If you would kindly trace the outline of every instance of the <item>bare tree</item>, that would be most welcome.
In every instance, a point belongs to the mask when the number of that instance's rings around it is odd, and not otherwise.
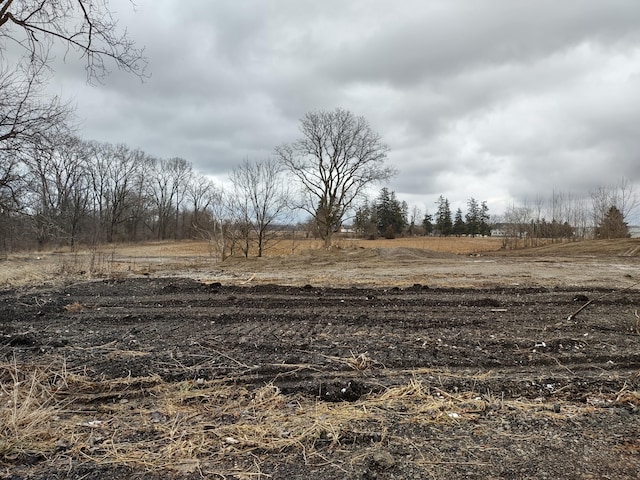
[[[384,181],[396,174],[394,170],[384,165],[389,148],[383,143],[379,134],[372,130],[368,122],[362,117],[338,108],[333,111],[321,111],[308,113],[302,118],[300,129],[303,137],[294,143],[282,145],[276,148],[276,153],[283,164],[300,182],[302,198],[299,207],[308,212],[316,222],[320,235],[326,246],[330,246],[333,233],[339,229],[347,212],[355,206],[356,201],[372,183]]]
[[[91,180],[93,199],[94,197],[93,207],[96,212],[98,225],[97,238],[105,239],[110,243],[114,241],[120,226],[133,219],[135,209],[134,206],[137,201],[136,182],[143,169],[146,156],[141,150],[133,150],[123,144],[115,145],[95,142],[91,142],[88,146],[91,156],[91,167],[88,172]]]
[[[231,172],[230,179],[234,188],[235,208],[233,209],[238,221],[243,225],[244,245],[243,252],[248,256],[250,242],[255,238],[258,258],[262,256],[267,244],[275,239],[277,233],[274,229],[275,223],[287,220],[286,216],[290,211],[289,189],[281,175],[281,165],[273,159],[269,159],[259,162],[252,162],[246,160]]]
[[[590,227],[590,214],[588,204],[588,199],[581,196],[574,196],[573,201],[572,218],[569,223],[574,226],[575,232],[575,238],[578,239],[583,240],[592,233],[592,229]]]
[[[149,180],[149,196],[156,210],[157,222],[157,234],[159,240],[167,239],[172,233],[176,239],[179,235],[179,226],[180,208],[185,198],[187,189],[192,173],[192,165],[184,159],[178,157],[169,159],[152,160]],[[168,228],[173,226],[173,232]]]
[[[202,236],[208,238],[212,251],[223,261],[233,253],[233,228],[229,213],[229,206],[228,195],[225,190],[214,187],[206,191],[208,196],[206,212],[210,218],[210,226],[200,229]]]
[[[151,159],[151,171],[146,174],[147,178],[148,196],[154,208],[154,214],[157,223],[156,230],[158,240],[166,239],[168,235],[168,226],[174,211],[173,203],[174,199],[175,191],[171,176],[168,173],[170,168],[167,160],[161,159]]]
[[[0,152],[0,212],[10,213],[19,210],[21,205],[20,198],[25,188],[26,184],[25,177],[21,162],[18,160],[17,156],[6,153]]]
[[[66,242],[73,247],[76,243],[82,221],[86,219],[90,197],[89,193],[88,166],[86,152],[80,140],[72,136],[64,136],[53,140],[48,146],[35,149],[28,163],[32,180],[31,185],[34,201],[31,209],[34,214],[40,245],[49,240]]]
[[[187,195],[188,186],[194,174],[192,164],[184,159],[180,158],[174,158],[170,160],[170,172],[175,190],[175,207],[174,238],[179,239],[184,237],[184,222],[180,223],[181,212],[184,214],[183,204]]]
[[[192,235],[202,236],[203,233],[210,231],[211,227],[212,219],[208,212],[212,202],[216,200],[216,186],[211,180],[202,175],[193,174],[186,186],[185,195],[189,205],[191,218],[190,217],[189,228]],[[208,234],[204,237],[209,238]]]
[[[50,51],[57,45],[68,52],[75,49],[84,60],[88,82],[101,81],[108,73],[108,63],[113,62],[121,69],[143,78],[146,62],[143,53],[119,26],[108,0],[0,0],[0,97],[0,150],[22,151],[29,145],[37,144],[40,136],[55,134],[55,129],[69,120],[71,108],[56,97],[48,98],[43,94],[44,87],[52,74]]]
[[[416,235],[420,230],[418,223],[420,218],[422,218],[422,214],[421,210],[418,206],[414,205],[411,208],[409,216],[408,235]]]
[[[114,63],[119,68],[143,78],[146,64],[142,49],[138,49],[124,30],[120,29],[108,0],[0,0],[0,159],[12,161],[0,173],[2,177],[2,196],[6,200],[8,194],[15,201],[17,192],[23,185],[24,176],[15,174],[25,159],[20,156],[29,155],[41,159],[51,152],[47,137],[59,138],[71,116],[72,109],[57,97],[47,97],[44,93],[44,87],[52,74],[50,51],[57,45],[67,52],[75,49],[85,61],[87,78],[89,82],[102,80],[108,72],[108,63]],[[80,209],[85,198],[77,197],[75,206]],[[75,242],[75,233],[71,232],[71,240]],[[72,230],[80,224],[71,224]],[[72,221],[79,220],[72,215]],[[37,148],[45,148],[41,153]],[[81,190],[73,190],[77,195]]]
[[[121,69],[143,77],[146,64],[142,49],[138,49],[125,31],[121,30],[107,0],[0,0],[0,56],[3,66],[0,70],[0,149],[17,149],[24,142],[50,130],[68,117],[70,109],[57,98],[45,99],[42,93],[50,74],[50,51],[54,45],[61,44],[68,50],[75,49],[85,60],[88,81],[101,80],[108,74],[107,61],[111,60]]]
[[[518,206],[513,204],[509,206],[504,213],[504,226],[505,230],[504,247],[513,249],[518,248],[519,240],[524,238],[524,246],[529,246],[531,233],[530,231],[533,218],[532,209],[526,199],[522,206]]]
[[[26,190],[27,184],[26,173],[24,167],[15,154],[8,152],[2,152],[0,149],[0,252],[5,256],[10,249],[11,251],[11,246],[16,240],[14,224],[23,206],[22,199]]]

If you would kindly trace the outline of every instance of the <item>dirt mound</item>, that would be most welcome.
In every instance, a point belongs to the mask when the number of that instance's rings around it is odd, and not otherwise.
[[[458,255],[444,252],[440,252],[426,249],[410,248],[404,248],[380,248],[374,249],[377,253],[379,257],[389,261],[418,261],[426,259],[454,259],[458,257]]]

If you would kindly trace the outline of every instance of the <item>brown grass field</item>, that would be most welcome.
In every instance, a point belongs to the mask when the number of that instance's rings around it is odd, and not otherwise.
[[[0,263],[0,285],[18,285],[59,280],[69,277],[85,277],[90,278],[120,275],[148,274],[169,270],[178,273],[186,271],[203,270],[222,263],[214,252],[211,244],[206,241],[165,241],[134,244],[124,244],[102,245],[91,249],[81,248],[72,252],[68,248],[11,254],[6,261]],[[415,237],[389,240],[384,239],[370,240],[338,238],[334,241],[332,250],[381,249],[393,249],[402,248],[464,255],[501,250],[502,240],[493,238],[460,238]],[[326,251],[321,240],[283,239],[270,243],[263,256],[271,259],[285,257],[301,258],[310,253],[321,254]],[[243,257],[236,256],[227,262],[242,262]]]
[[[145,275],[175,275],[235,283],[249,279],[254,283],[305,284],[304,275],[321,283],[383,285],[387,283],[401,285],[424,281],[425,275],[433,278],[440,286],[445,277],[453,279],[451,286],[481,286],[482,282],[497,283],[513,283],[523,278],[509,280],[509,276],[527,277],[528,261],[541,271],[541,279],[561,272],[560,282],[573,284],[571,277],[579,279],[591,274],[592,281],[609,281],[608,270],[614,276],[627,269],[633,269],[634,259],[640,258],[640,239],[592,240],[576,242],[550,243],[533,248],[505,250],[502,238],[411,237],[407,238],[367,240],[337,237],[330,249],[324,248],[320,240],[298,239],[284,239],[269,244],[263,258],[235,256],[222,261],[215,253],[211,244],[205,241],[173,241],[104,245],[89,249],[61,249],[10,254],[7,260],[0,262],[0,286],[14,286],[88,279]],[[470,284],[455,282],[465,271],[474,276],[486,272],[486,279],[480,278]],[[562,266],[562,271],[547,272],[544,266]],[[349,277],[340,274],[344,267],[353,269]],[[621,267],[616,259],[626,259]],[[311,263],[315,269],[307,268]]]

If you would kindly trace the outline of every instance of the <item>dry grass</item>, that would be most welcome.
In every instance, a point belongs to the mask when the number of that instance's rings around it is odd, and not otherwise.
[[[148,275],[165,271],[184,272],[206,271],[221,262],[212,253],[211,243],[204,241],[167,241],[132,244],[107,245],[88,249],[71,251],[63,248],[52,251],[12,254],[3,262],[0,272],[0,285],[15,286],[57,282],[64,279],[118,277],[133,275]],[[501,244],[498,239],[484,238],[456,238],[412,237],[392,240],[381,239],[369,240],[337,238],[332,248],[337,250],[358,249],[414,249],[461,254],[467,254],[499,250]],[[310,239],[283,239],[272,244],[265,252],[266,257],[294,257],[312,252],[327,252],[321,241]]]
[[[467,255],[476,253],[497,251],[502,247],[502,243],[501,239],[488,237],[484,238],[480,237],[407,237],[388,240],[384,239],[367,240],[359,239],[342,239],[335,242],[339,247],[348,248],[403,248],[425,250],[463,255]]]
[[[367,352],[356,354],[352,352],[350,357],[341,357],[322,355],[324,357],[333,362],[340,364],[345,365],[351,369],[362,372],[374,368],[379,368],[384,366],[370,357]]]
[[[355,402],[328,403],[300,395],[284,395],[272,383],[256,389],[201,380],[167,383],[157,376],[94,381],[77,373],[68,372],[63,363],[44,365],[19,365],[14,362],[0,365],[0,464],[20,463],[30,458],[45,458],[52,462],[62,458],[106,464],[119,464],[155,471],[199,472],[203,475],[228,475],[244,473],[233,469],[222,472],[215,459],[235,458],[255,465],[246,475],[260,474],[260,457],[271,454],[290,453],[302,455],[307,460],[326,448],[336,448],[345,443],[363,443],[374,449],[400,424],[423,425],[446,422],[474,422],[485,410],[517,412],[531,416],[558,417],[557,411],[539,402],[507,401],[473,391],[451,394],[425,383],[417,375],[408,384],[365,395]],[[640,402],[637,392],[623,391],[591,400],[589,405],[562,405],[563,413],[577,415],[592,412],[599,406],[606,409],[614,402],[637,407]],[[364,356],[352,355],[359,369]]]
[[[42,455],[55,450],[56,430],[52,423],[60,410],[65,409],[65,402],[56,397],[57,390],[66,386],[67,375],[64,366],[54,369],[49,366],[31,366],[27,368],[20,367],[14,363],[0,365],[0,459],[14,461]]]
[[[212,254],[211,245],[205,241],[157,242],[104,246],[86,250],[68,251],[61,249],[55,251],[13,254],[1,263],[0,286],[14,286],[64,282],[82,279],[127,277],[133,275],[168,275],[208,277],[213,270],[212,280],[224,268],[231,273],[227,281],[249,281],[258,273],[256,282],[280,282],[280,274],[285,270],[292,271],[297,269],[311,276],[314,283],[323,283],[323,276],[333,272],[321,271],[316,279],[307,267],[310,261],[319,266],[324,261],[337,267],[343,261],[360,270],[350,272],[352,280],[362,273],[371,273],[376,266],[384,266],[388,270],[379,279],[383,282],[394,280],[384,277],[394,273],[394,267],[408,267],[403,274],[407,280],[414,266],[430,262],[439,256],[444,261],[451,262],[457,260],[446,256],[454,253],[459,259],[471,255],[491,256],[493,261],[499,261],[502,256],[527,256],[533,258],[559,258],[634,257],[640,256],[640,239],[628,239],[574,242],[513,251],[502,251],[502,238],[412,237],[389,240],[385,239],[367,240],[337,237],[330,251],[324,248],[321,241],[308,239],[285,239],[273,244],[266,250],[264,259],[244,258],[228,259],[224,262]]]

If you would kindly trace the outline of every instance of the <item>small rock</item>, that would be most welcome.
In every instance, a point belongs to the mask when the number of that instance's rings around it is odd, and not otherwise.
[[[157,411],[155,411],[150,414],[152,424],[153,423],[159,423],[163,422],[167,420],[166,416]]]
[[[371,462],[372,466],[379,470],[385,470],[391,468],[395,465],[395,460],[393,456],[389,452],[385,451],[377,451],[372,454],[371,458]]]
[[[60,439],[55,443],[56,451],[57,453],[62,452],[68,450],[70,446],[70,444],[67,440],[61,439]]]

